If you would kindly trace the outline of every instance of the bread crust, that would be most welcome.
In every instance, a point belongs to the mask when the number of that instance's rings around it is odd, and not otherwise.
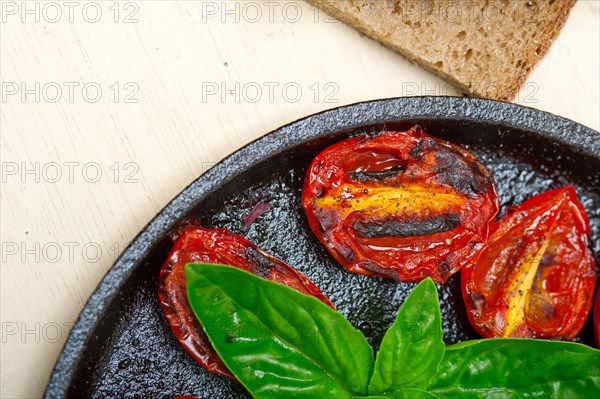
[[[422,11],[416,21],[406,21],[403,15],[394,12],[415,4],[425,7],[428,3],[412,0],[306,0],[329,14],[445,79],[470,95],[507,101],[514,99],[530,72],[546,53],[564,25],[576,0],[512,0],[452,2],[448,0],[428,0],[429,7],[449,7],[453,4],[458,4],[462,7],[473,7],[484,16],[483,20],[469,10],[469,19],[458,24],[449,19],[431,17]],[[526,10],[532,7],[546,7],[546,14],[539,15],[531,13],[537,20],[534,27],[527,20]],[[505,18],[511,19],[495,25],[484,17],[493,7]],[[414,39],[416,33],[429,33],[438,40],[431,40],[431,47],[419,45]],[[471,46],[463,56],[459,52],[465,48],[457,37],[454,43],[448,32],[455,32],[458,25],[462,30],[457,34],[463,39],[468,36],[464,44]],[[482,31],[486,39],[489,31],[492,39],[481,41]],[[501,48],[502,34],[508,39]],[[472,60],[475,52],[477,60]]]

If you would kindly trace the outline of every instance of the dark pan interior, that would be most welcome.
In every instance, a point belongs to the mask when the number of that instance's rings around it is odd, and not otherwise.
[[[414,285],[351,274],[340,267],[311,233],[300,203],[301,185],[308,165],[314,156],[328,145],[350,135],[389,129],[405,129],[417,123],[429,133],[467,148],[488,166],[495,176],[503,209],[543,191],[568,184],[574,185],[591,221],[593,246],[596,254],[600,254],[600,156],[594,153],[599,148],[585,149],[563,144],[555,139],[522,128],[467,119],[433,118],[414,117],[398,122],[374,123],[322,134],[315,138],[301,141],[262,159],[252,167],[232,174],[227,181],[211,192],[170,225],[172,229],[189,218],[196,218],[206,227],[225,227],[242,235],[301,271],[317,284],[336,306],[356,327],[361,329],[376,348],[403,301]],[[208,373],[185,353],[171,334],[157,299],[157,274],[172,244],[167,235],[162,234],[149,249],[149,253],[136,261],[134,255],[131,273],[121,276],[119,288],[104,308],[91,310],[100,315],[84,334],[78,353],[62,356],[53,375],[53,381],[62,374],[69,379],[68,384],[49,385],[46,396],[85,397],[171,398],[176,395],[190,395],[210,399],[250,397],[239,386],[222,377]],[[478,337],[467,321],[459,287],[459,276],[455,275],[444,285],[439,285],[445,341],[449,344]],[[268,202],[271,208],[248,227],[242,220],[258,202]],[[593,346],[591,319],[576,340]]]

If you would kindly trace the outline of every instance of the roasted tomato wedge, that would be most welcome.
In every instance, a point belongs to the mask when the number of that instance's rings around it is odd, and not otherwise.
[[[529,199],[520,205],[509,209],[473,265],[462,269],[463,294],[469,318],[474,328],[484,337],[522,337],[572,340],[580,331],[591,308],[596,277],[594,258],[589,247],[589,221],[573,187],[569,186],[546,192]]]
[[[159,299],[171,329],[175,336],[190,355],[208,370],[235,379],[215,352],[193,312],[187,298],[184,270],[187,263],[200,262],[231,265],[253,273],[261,277],[284,284],[308,295],[312,295],[333,308],[331,303],[309,279],[282,261],[266,253],[241,236],[232,233],[225,229],[207,229],[200,227],[188,227],[181,232],[160,272],[159,279]]]
[[[335,258],[347,269],[356,273],[392,277],[402,281],[416,282],[428,277],[443,283],[454,273],[473,260],[487,238],[489,225],[497,213],[499,206],[494,180],[486,166],[464,149],[425,134],[420,127],[416,126],[407,131],[386,131],[374,136],[359,136],[344,140],[327,148],[316,157],[310,166],[304,184],[302,201],[312,230]]]
[[[597,291],[594,307],[593,318],[594,325],[594,329],[596,344],[597,347],[600,348],[600,287]]]

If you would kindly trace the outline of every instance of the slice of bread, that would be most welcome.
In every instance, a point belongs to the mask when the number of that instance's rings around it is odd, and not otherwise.
[[[513,99],[529,73],[546,52],[564,24],[576,0],[467,0],[463,1],[443,0],[307,0],[328,13],[446,79],[471,95],[502,100]]]

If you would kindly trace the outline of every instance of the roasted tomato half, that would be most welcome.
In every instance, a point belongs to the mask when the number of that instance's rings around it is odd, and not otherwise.
[[[319,154],[310,165],[304,184],[302,201],[312,230],[335,258],[347,269],[356,273],[389,277],[408,282],[416,282],[428,277],[443,283],[454,273],[473,260],[487,238],[489,225],[497,213],[499,205],[493,177],[484,164],[464,149],[428,135],[416,126],[407,131],[386,131],[374,136],[359,136],[344,140],[329,147]]]
[[[187,297],[184,269],[186,264],[192,262],[200,262],[231,265],[253,273],[261,277],[287,285],[305,294],[313,296],[332,307],[331,303],[308,278],[280,260],[266,253],[244,238],[225,229],[207,229],[200,227],[188,227],[181,232],[160,272],[159,279],[159,299],[171,329],[175,336],[190,355],[208,370],[235,379],[215,352],[190,306]]]
[[[600,348],[600,287],[597,291],[594,307],[593,319],[596,344],[597,347]]]
[[[589,221],[573,187],[569,186],[546,192],[529,199],[518,206],[509,208],[473,265],[462,270],[463,295],[471,324],[483,337],[525,337],[569,340],[574,338],[582,328],[592,305],[594,288],[596,280],[595,263],[589,244]]]

